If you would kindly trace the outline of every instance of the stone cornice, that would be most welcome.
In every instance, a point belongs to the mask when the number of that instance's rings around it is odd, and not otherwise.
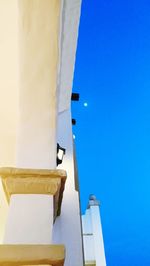
[[[62,199],[66,178],[67,176],[66,171],[62,170],[57,170],[35,169],[24,169],[16,168],[7,167],[3,168],[0,168],[0,174],[2,181],[3,186],[8,203],[10,200],[11,195],[16,194],[40,194],[53,195],[54,197],[54,220],[58,214],[59,215],[60,215]]]
[[[8,266],[35,265],[41,265],[46,266],[44,265],[55,266],[62,266],[64,265],[65,255],[65,247],[62,245],[0,245],[0,266]]]

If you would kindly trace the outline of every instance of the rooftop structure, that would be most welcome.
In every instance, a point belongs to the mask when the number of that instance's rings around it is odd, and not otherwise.
[[[102,232],[102,228],[100,214],[100,210],[99,208],[100,204],[98,200],[96,199],[95,195],[90,195],[87,209],[84,215],[82,215],[82,219],[83,237],[84,249],[85,265],[90,266],[106,266],[106,262],[104,249],[104,245]]]

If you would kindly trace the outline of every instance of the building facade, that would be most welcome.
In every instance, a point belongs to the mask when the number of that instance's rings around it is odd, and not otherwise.
[[[84,266],[84,256],[87,265],[106,266],[98,205],[95,198],[90,198],[89,205],[85,215],[81,218],[79,200],[79,194],[76,182],[75,154],[73,145],[72,128],[72,120],[70,107],[75,60],[81,5],[81,0],[0,0],[0,121],[1,125],[0,136],[0,175],[1,179],[0,188],[0,266],[5,265],[38,265],[61,266]],[[62,163],[57,166],[59,148],[63,147],[61,151],[65,152]]]
[[[0,0],[0,98],[0,119],[1,123],[0,138],[0,174],[1,178],[0,197],[1,204],[0,209],[0,238],[1,242],[0,249],[0,265],[20,265],[83,266],[83,258],[81,224],[80,218],[79,195],[75,188],[72,128],[70,105],[71,94],[80,15],[81,0]],[[64,147],[66,151],[62,164],[57,167],[57,143]]]

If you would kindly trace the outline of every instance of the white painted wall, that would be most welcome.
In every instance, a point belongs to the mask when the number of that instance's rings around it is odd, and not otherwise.
[[[85,215],[82,215],[83,238],[84,242],[84,249],[85,261],[88,266],[88,262],[92,261],[96,261],[96,266],[106,266],[106,262],[105,255],[103,238],[101,220],[100,215],[100,211],[98,202],[90,201],[89,202],[89,206],[85,213]]]
[[[17,28],[18,17],[17,0],[1,0],[0,3],[0,166],[4,166],[8,165],[12,166],[15,162],[16,135],[16,131],[18,119],[17,115],[18,111],[18,91],[19,93],[18,84],[19,77],[18,74],[18,26]]]
[[[39,0],[20,0],[16,2],[15,10],[17,14],[17,24],[14,25],[19,38],[14,40],[18,45],[17,56],[19,63],[18,78],[19,98],[17,105],[17,114],[12,113],[11,116],[15,115],[15,119],[19,117],[15,133],[17,132],[17,140],[15,144],[15,151],[16,163],[14,162],[13,166],[20,168],[51,169],[55,169],[56,165],[56,134],[57,128],[56,124],[57,120],[57,75],[58,71],[59,43],[58,37],[59,29],[60,1],[52,0],[47,0],[43,1]],[[42,195],[14,195],[11,199],[9,208],[9,212],[7,224],[5,232],[4,242],[13,244],[17,243],[24,244],[43,244],[50,243],[51,239],[53,220],[53,197]],[[4,17],[7,13],[7,8],[5,8]],[[12,91],[16,96],[16,88]],[[7,98],[4,103],[7,105]],[[9,166],[7,161],[5,166]],[[5,115],[2,121],[5,121]],[[8,79],[10,74],[8,71]]]
[[[57,51],[52,50],[57,41],[59,29],[56,33],[53,22],[58,18],[56,14],[50,14],[48,9],[45,10],[46,18],[45,23],[41,23],[42,16],[38,22],[40,33],[34,32],[33,45],[30,46],[28,42],[31,32],[20,28],[20,35],[19,46],[20,55],[19,64],[20,74],[19,81],[19,105],[17,97],[17,113],[14,114],[16,120],[11,122],[16,126],[19,117],[17,145],[17,153],[16,150],[16,141],[13,151],[13,161],[12,166],[31,168],[55,168],[56,164],[56,138],[57,124],[56,126],[57,115],[56,108],[59,107],[59,111],[65,110],[69,108],[72,85],[79,18],[80,14],[81,0],[62,0],[63,4],[62,25],[60,52],[61,59],[59,69],[58,64]],[[58,142],[66,148],[66,153],[63,163],[60,168],[67,170],[68,176],[63,199],[61,216],[56,219],[53,230],[53,243],[61,244],[65,244],[67,252],[66,257],[65,266],[83,266],[82,240],[81,233],[79,197],[78,193],[75,189],[72,134],[70,109],[66,111],[59,114],[58,121]],[[14,235],[14,231],[19,228],[20,222],[20,214],[23,210],[20,203],[21,198],[16,196],[11,198],[11,203],[5,237],[5,243],[35,241],[35,239],[25,237],[25,233],[30,226],[30,233],[35,222],[34,217],[26,228],[22,213],[22,234]],[[27,198],[23,196],[22,201],[26,215],[31,215],[30,208],[30,203],[27,204]],[[54,0],[34,0],[34,4],[39,3],[51,3],[55,4],[61,2]],[[48,33],[48,39],[44,38],[48,25],[51,25],[52,34],[54,38]],[[41,211],[41,216],[46,211],[48,202],[46,200]],[[11,3],[31,3],[31,1],[12,0]],[[35,24],[32,20],[37,13],[30,17],[30,22],[33,23],[33,31],[36,29]],[[16,127],[10,135],[16,140]],[[42,240],[45,233],[41,233],[40,240],[47,242],[48,233],[46,238]],[[31,209],[36,211],[36,205],[35,207],[31,198]],[[6,2],[10,5],[10,0],[2,0],[0,4]],[[14,21],[22,19],[17,12],[17,17]],[[8,165],[7,157],[3,166]],[[9,124],[4,131],[9,131]],[[12,93],[18,97],[16,90]],[[48,216],[48,212],[45,217],[47,222]],[[14,161],[17,154],[17,163]],[[44,200],[42,195],[39,200]],[[57,91],[55,86],[57,83],[58,86]],[[37,231],[39,225],[37,225],[35,232]],[[28,11],[31,16],[30,7]],[[7,17],[6,23],[10,19]],[[9,39],[8,45],[12,41]],[[16,45],[18,40],[14,40]],[[60,76],[56,78],[58,72]],[[3,113],[7,112],[7,107]],[[16,54],[14,52],[14,59]],[[15,131],[15,138],[13,134]],[[15,46],[16,52],[18,51]],[[8,59],[6,67],[9,61]],[[43,222],[43,219],[39,224]]]
[[[53,213],[53,196],[45,195],[26,195],[20,194],[22,195],[15,195],[11,196],[8,214],[3,244],[50,244],[52,240]]]
[[[62,211],[60,217],[57,218],[53,228],[53,243],[58,244],[58,243],[65,244],[66,248],[66,253],[65,266],[83,266],[82,238],[81,233],[80,213],[79,198],[79,193],[75,190],[74,173],[74,167],[73,148],[72,129],[70,109],[58,115],[58,141],[60,145],[66,149],[66,154],[64,157],[63,164],[58,167],[67,170],[67,179],[64,194],[62,205]]]
[[[18,22],[19,26],[19,65],[20,69],[19,84],[19,119],[17,145],[17,166],[25,168],[50,169],[54,169],[56,166],[56,139],[57,103],[57,79],[59,55],[59,27],[60,23],[59,19],[60,13],[60,1],[52,0],[47,0],[43,1],[39,0],[34,0],[26,1],[22,0],[18,2],[19,14],[19,18]]]
[[[18,117],[17,118],[18,108],[18,46],[18,36],[17,25],[18,15],[17,4],[17,0],[1,0],[0,3],[0,167],[8,165],[13,166],[15,165],[16,151],[16,137]],[[0,180],[0,244],[2,242],[6,220],[7,215],[8,205],[5,198],[2,186]]]
[[[86,260],[86,262],[91,262],[95,261],[95,252],[94,243],[94,239],[93,235],[84,235],[83,239],[84,249],[84,256]]]
[[[7,203],[5,195],[3,189],[1,179],[0,182],[0,245],[3,241],[4,233],[7,217],[8,209],[8,203]]]
[[[72,88],[74,72],[76,54],[78,35],[79,22],[80,20],[81,4],[82,0],[61,0],[62,4],[62,13],[61,15],[62,21],[61,25],[62,33],[60,37],[61,41],[60,50],[61,51],[60,58],[60,69],[58,82],[59,98],[59,103],[58,108],[60,113],[61,112],[70,108],[70,103]]]

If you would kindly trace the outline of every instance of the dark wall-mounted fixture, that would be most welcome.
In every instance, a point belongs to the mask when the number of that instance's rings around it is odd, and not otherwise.
[[[72,119],[72,125],[76,125],[76,120],[74,119]]]
[[[57,166],[62,163],[63,159],[64,154],[65,156],[66,150],[66,149],[60,146],[58,142],[57,144],[57,156],[56,160]]]
[[[72,93],[71,98],[72,101],[79,101],[79,97],[80,97],[79,93]]]

